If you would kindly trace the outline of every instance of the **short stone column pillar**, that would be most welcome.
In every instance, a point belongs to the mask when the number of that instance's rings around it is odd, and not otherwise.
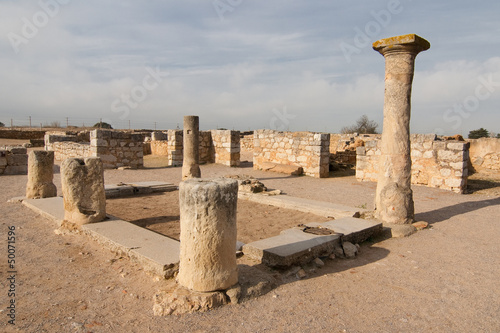
[[[85,224],[104,220],[106,216],[106,202],[104,186],[104,180],[103,165],[101,159],[96,157],[89,157],[87,158],[70,158],[63,161],[61,165],[61,180],[65,214],[64,219],[79,226]]]
[[[199,116],[184,116],[183,135],[183,155],[182,178],[184,180],[191,178],[201,178],[201,172],[199,166]]]
[[[28,180],[26,188],[26,197],[29,199],[55,197],[57,194],[57,189],[53,182],[54,151],[31,151],[28,155]]]
[[[238,183],[236,180],[223,178],[211,180],[207,179],[196,179],[192,178],[180,183],[179,188],[180,214],[180,257],[178,281],[181,285],[195,291],[206,292],[227,289],[238,282],[238,277],[235,251],[237,231],[236,218]]]
[[[373,48],[385,57],[385,85],[383,130],[381,144],[381,156],[379,164],[379,176],[376,193],[376,216],[385,222],[399,224],[413,223],[414,217],[414,205],[411,187],[410,129],[411,93],[415,58],[419,52],[429,49],[430,43],[424,39],[414,34],[410,34],[379,40],[373,44]]]

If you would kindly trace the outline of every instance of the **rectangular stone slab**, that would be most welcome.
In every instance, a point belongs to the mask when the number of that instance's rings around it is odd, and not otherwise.
[[[106,198],[114,198],[134,195],[134,188],[133,186],[125,185],[105,185],[105,190]]]
[[[370,237],[382,231],[382,223],[378,221],[374,220],[366,220],[358,218],[348,217],[339,219],[325,222],[321,223],[309,223],[305,225],[312,227],[320,227],[329,229],[337,233],[343,234],[342,240],[345,241],[350,242],[354,244],[361,243]]]
[[[175,240],[125,221],[119,220],[87,224],[82,226],[82,230],[88,235],[100,243],[105,245],[113,251],[122,252],[138,262],[147,270],[168,278],[173,277],[174,273],[178,270],[180,247],[180,243]]]
[[[167,192],[174,191],[179,188],[171,183],[162,182],[158,181],[149,181],[145,182],[125,183],[119,184],[105,185],[106,198],[115,198],[128,196],[140,194],[144,194],[160,192]]]
[[[267,196],[259,193],[255,194],[239,192],[238,195],[239,199],[251,201],[283,208],[291,209],[337,219],[345,217],[355,217],[360,216],[360,209],[354,208],[348,206],[303,198],[293,197],[286,195]]]
[[[23,200],[23,204],[37,213],[55,222],[59,227],[64,219],[65,214],[64,209],[63,197],[50,197],[52,198],[33,199],[29,199]]]
[[[243,253],[248,256],[254,259],[259,260],[266,265],[284,267],[293,265],[306,263],[317,257],[331,254],[334,248],[340,245],[341,234],[337,234],[322,236],[315,235],[303,232],[301,228],[294,228],[283,231],[280,235],[250,243],[243,246]]]

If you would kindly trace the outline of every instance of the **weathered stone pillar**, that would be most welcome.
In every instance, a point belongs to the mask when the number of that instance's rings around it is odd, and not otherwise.
[[[199,166],[199,116],[184,116],[183,135],[183,155],[182,178],[183,180],[191,178],[201,178],[201,172]]]
[[[29,199],[55,197],[57,194],[57,189],[53,182],[54,151],[31,151],[28,155],[28,180],[26,190],[26,197]]]
[[[411,187],[410,127],[411,101],[411,91],[414,72],[414,63],[416,55],[420,52],[429,49],[430,43],[424,39],[414,34],[410,34],[379,40],[373,44],[373,48],[385,57],[385,85],[383,130],[381,144],[381,156],[379,164],[379,176],[376,193],[376,216],[385,222],[399,224],[413,223],[414,218],[414,206]]]
[[[106,201],[104,187],[103,165],[100,158],[92,157],[86,158],[70,158],[63,161],[61,165],[61,178],[65,215],[64,219],[76,225],[102,221],[106,216]]]
[[[238,184],[236,180],[221,178],[212,180],[206,179],[190,179],[180,183],[179,187],[180,213],[180,257],[178,281],[181,285],[195,291],[206,292],[227,289],[238,282],[238,277],[235,250],[237,233],[236,218]]]

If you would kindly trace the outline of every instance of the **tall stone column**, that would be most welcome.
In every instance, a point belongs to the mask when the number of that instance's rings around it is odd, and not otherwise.
[[[381,155],[379,165],[379,176],[376,193],[376,216],[383,221],[388,223],[403,224],[412,223],[414,219],[414,205],[411,187],[410,125],[411,103],[411,91],[414,72],[414,62],[417,54],[430,48],[430,43],[424,39],[414,34],[410,34],[379,40],[373,44],[373,48],[385,57],[385,85],[383,130],[381,144]]]
[[[201,172],[199,166],[199,116],[184,116],[183,135],[183,155],[182,178],[184,180],[191,178],[201,178]]]
[[[65,213],[64,219],[74,224],[79,225],[95,222],[99,222],[105,219],[106,215],[106,202],[104,186],[104,181],[103,164],[100,158],[94,157],[86,158],[70,158],[63,161],[61,165],[61,180]]]
[[[204,179],[189,179],[180,183],[179,188],[180,214],[180,257],[178,281],[181,285],[195,291],[206,292],[227,289],[238,282],[238,276],[235,251],[237,231],[236,218],[238,182],[231,179],[221,178],[212,180]]]
[[[28,180],[26,188],[26,197],[29,199],[55,197],[57,194],[57,189],[53,182],[54,151],[31,151],[28,155]]]

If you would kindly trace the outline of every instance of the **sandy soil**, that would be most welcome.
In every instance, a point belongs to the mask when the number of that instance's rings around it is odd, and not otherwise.
[[[293,332],[500,332],[500,289],[497,282],[500,275],[499,237],[500,196],[478,193],[462,195],[420,186],[413,187],[417,219],[430,222],[432,227],[405,239],[388,239],[362,245],[360,255],[354,260],[326,260],[325,267],[309,273],[306,279],[288,281],[264,296],[238,305],[231,305],[208,312],[174,317],[153,317],[152,296],[163,284],[143,272],[140,267],[127,259],[119,257],[81,235],[56,235],[53,231],[57,226],[21,205],[5,202],[11,197],[24,195],[27,176],[0,176],[0,183],[0,324],[0,332]],[[281,189],[289,195],[355,206],[372,207],[376,183],[358,182],[352,177],[338,177],[326,179],[315,179],[308,177],[288,177],[268,172],[255,171],[248,167],[232,168],[215,165],[201,166],[204,177],[242,173],[252,175],[262,180],[268,187]],[[140,170],[109,170],[105,172],[106,183],[158,180],[179,184],[181,168],[157,168]],[[9,278],[7,262],[7,233],[9,227],[15,227],[16,239],[15,285],[16,327],[7,324]],[[54,180],[60,191],[60,176],[56,173]]]
[[[178,191],[160,194],[126,198],[108,199],[106,207],[107,212],[124,220],[157,232],[179,241],[180,234],[179,197]],[[281,231],[302,224],[310,222],[324,222],[330,219],[316,215],[241,200],[238,202],[237,217],[237,228],[238,234],[237,239],[243,243],[247,243],[274,236],[279,235]]]

